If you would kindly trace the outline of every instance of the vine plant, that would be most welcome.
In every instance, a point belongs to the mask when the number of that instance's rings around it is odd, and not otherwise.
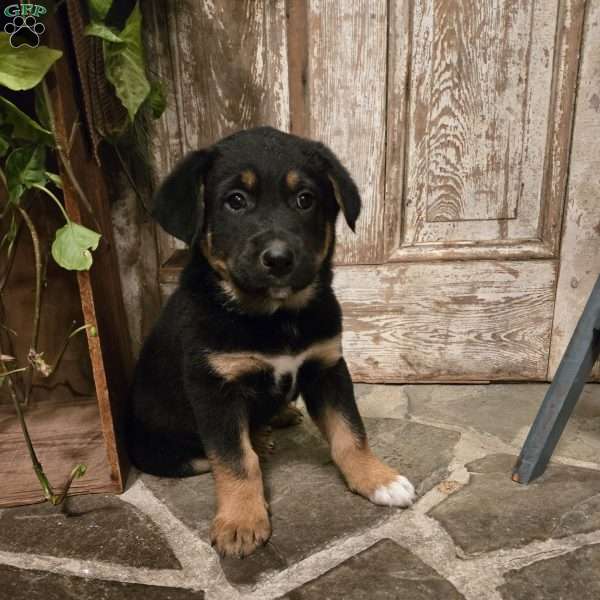
[[[73,480],[84,475],[87,466],[80,464],[73,468],[61,494],[54,491],[38,459],[29,434],[24,416],[24,410],[30,398],[33,373],[49,378],[59,366],[70,339],[86,329],[90,335],[97,335],[95,328],[87,324],[66,332],[64,344],[51,365],[38,346],[42,293],[44,283],[43,252],[36,227],[29,214],[31,204],[45,199],[55,205],[65,221],[65,225],[56,230],[51,247],[51,256],[58,265],[69,270],[88,270],[93,264],[93,252],[98,246],[102,234],[70,220],[60,199],[62,185],[60,177],[49,169],[50,158],[60,162],[86,208],[90,208],[69,164],[69,148],[60,147],[56,139],[52,109],[44,77],[54,63],[62,58],[62,52],[45,46],[12,48],[7,33],[0,33],[0,85],[20,95],[34,92],[35,118],[24,112],[0,90],[0,185],[5,187],[6,202],[0,208],[3,234],[0,238],[0,251],[6,252],[6,268],[0,280],[0,303],[9,278],[18,233],[24,226],[32,240],[35,274],[31,336],[26,365],[19,365],[15,357],[0,349],[0,387],[7,387],[28,448],[33,468],[47,500],[56,506],[63,501]],[[116,96],[125,108],[127,115],[121,134],[126,135],[141,115],[149,113],[157,119],[165,108],[164,94],[159,84],[150,82],[147,76],[141,37],[142,20],[139,4],[135,4],[120,30],[106,23],[113,0],[88,0],[90,21],[85,34],[101,38],[107,80],[112,84]],[[0,326],[10,335],[16,334],[7,323],[0,322]],[[16,378],[21,378],[20,386],[16,385]]]

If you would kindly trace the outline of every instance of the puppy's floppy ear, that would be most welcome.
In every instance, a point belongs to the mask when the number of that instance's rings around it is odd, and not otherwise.
[[[203,178],[210,166],[214,157],[213,151],[208,150],[201,150],[188,153],[175,167],[162,183],[154,196],[151,209],[151,215],[155,218],[165,231],[191,246],[197,232],[202,228],[204,215]]]
[[[331,150],[319,142],[318,147],[318,153],[326,164],[327,174],[332,187],[335,198],[343,213],[348,226],[355,232],[355,225],[361,210],[361,198],[357,186],[348,171],[341,163]]]

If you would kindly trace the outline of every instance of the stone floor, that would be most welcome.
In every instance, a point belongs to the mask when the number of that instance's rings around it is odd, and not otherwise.
[[[527,487],[511,482],[511,467],[548,386],[528,384],[462,386],[357,386],[358,400],[375,452],[414,481],[420,500],[409,511],[377,507],[346,490],[315,428],[309,422],[277,433],[277,452],[264,463],[264,475],[272,514],[273,536],[267,545],[245,560],[219,559],[208,542],[208,529],[214,508],[212,480],[210,474],[183,480],[168,480],[132,473],[124,495],[74,497],[61,509],[40,505],[0,511],[0,600],[118,599],[171,600],[188,599],[397,599],[600,599],[600,385],[588,385],[546,475]]]

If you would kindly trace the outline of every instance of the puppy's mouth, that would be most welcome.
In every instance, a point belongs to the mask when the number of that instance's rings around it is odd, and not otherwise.
[[[308,304],[312,299],[317,291],[317,284],[316,280],[303,288],[297,289],[291,286],[272,286],[258,290],[245,290],[231,281],[221,280],[220,285],[225,293],[238,307],[242,312],[251,313],[271,314],[281,308],[299,310]]]

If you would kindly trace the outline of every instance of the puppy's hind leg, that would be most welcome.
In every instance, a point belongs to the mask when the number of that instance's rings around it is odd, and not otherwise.
[[[210,464],[204,453],[203,446],[199,439],[186,433],[163,433],[147,431],[139,425],[130,432],[128,439],[129,453],[132,463],[142,472],[161,477],[187,477],[209,472]]]
[[[274,417],[270,421],[270,425],[275,428],[284,428],[300,424],[303,419],[303,415],[300,409],[296,407],[293,403],[289,402],[282,407]]]

